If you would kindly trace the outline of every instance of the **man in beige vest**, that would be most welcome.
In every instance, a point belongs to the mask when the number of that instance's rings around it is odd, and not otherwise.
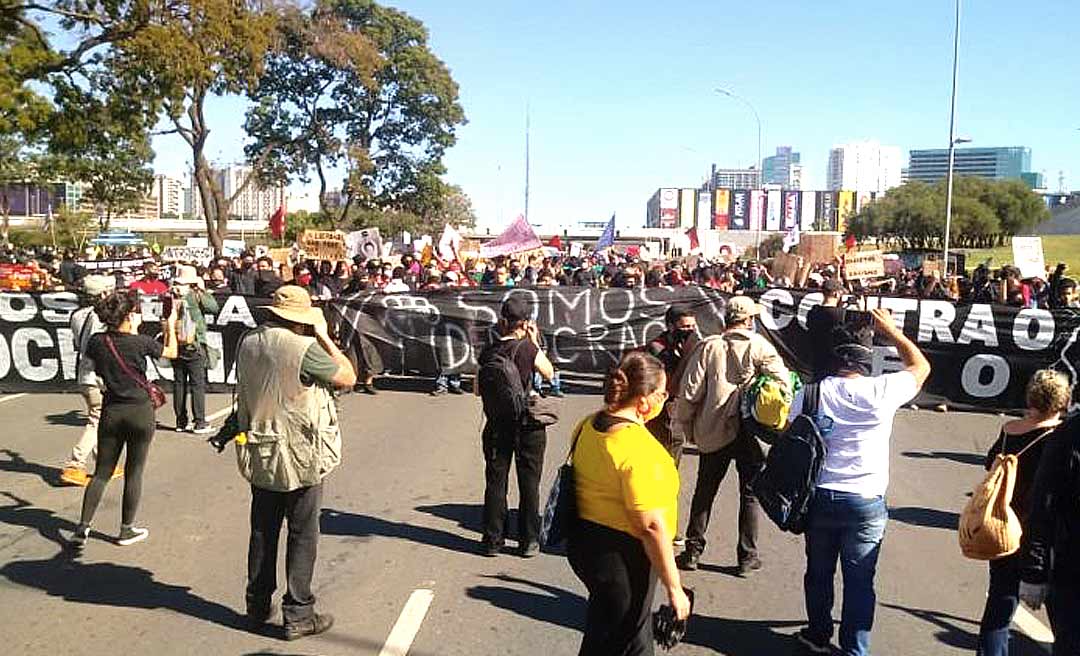
[[[251,527],[248,559],[247,614],[253,629],[269,622],[276,582],[278,541],[283,519],[288,525],[286,564],[287,589],[282,606],[286,640],[291,640],[328,631],[333,622],[332,615],[315,613],[311,584],[316,557],[323,479],[340,463],[341,435],[331,389],[349,389],[357,379],[348,359],[330,339],[322,311],[314,307],[306,289],[292,285],[281,287],[273,293],[273,320],[242,337],[236,360],[238,425],[244,436],[236,441],[239,471],[252,484]]]
[[[758,375],[769,374],[782,381],[789,381],[789,372],[774,346],[763,336],[753,332],[754,321],[760,312],[760,306],[748,296],[735,296],[728,301],[725,316],[727,328],[722,335],[704,339],[687,358],[679,392],[674,404],[673,421],[696,445],[700,454],[697,479],[691,506],[684,551],[676,560],[679,569],[694,570],[705,547],[705,536],[715,496],[732,460],[736,465],[740,486],[739,535],[737,554],[740,575],[746,576],[762,567],[757,551],[759,505],[750,488],[750,483],[763,467],[765,458],[762,446],[753,434],[743,429],[740,416],[740,391]]]

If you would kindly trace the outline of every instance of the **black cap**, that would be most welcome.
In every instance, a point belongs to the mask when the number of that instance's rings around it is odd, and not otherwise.
[[[509,322],[516,322],[529,320],[532,313],[531,307],[522,294],[512,295],[503,302],[500,313],[501,317]]]

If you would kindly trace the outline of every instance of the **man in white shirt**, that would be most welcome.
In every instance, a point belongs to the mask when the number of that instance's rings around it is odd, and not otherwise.
[[[90,275],[83,279],[82,287],[87,305],[75,311],[71,316],[70,325],[77,354],[77,384],[86,406],[87,423],[80,437],[73,447],[70,455],[63,467],[60,478],[63,482],[75,485],[86,486],[95,467],[97,444],[97,429],[102,407],[102,396],[100,382],[95,372],[94,362],[86,355],[86,348],[91,336],[106,329],[94,311],[93,304],[116,289],[115,278],[105,275]],[[114,478],[123,472],[118,466]]]
[[[839,640],[843,655],[868,656],[875,606],[874,577],[881,543],[888,517],[885,499],[889,475],[889,444],[895,412],[915,397],[930,374],[930,364],[915,344],[897,327],[888,309],[877,309],[872,312],[873,328],[846,323],[834,329],[831,341],[831,358],[827,375],[819,385],[820,401],[817,423],[826,445],[827,453],[807,521],[806,538],[807,567],[803,582],[809,626],[796,635],[798,640],[813,653],[831,654],[834,578],[837,560],[841,562],[843,578],[843,601]],[[904,370],[872,377],[874,332],[896,345]],[[798,416],[803,406],[801,392],[792,404],[791,417]],[[846,320],[857,322],[861,313],[848,312]]]

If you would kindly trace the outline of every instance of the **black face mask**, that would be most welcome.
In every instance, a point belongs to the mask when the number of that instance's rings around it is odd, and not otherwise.
[[[675,329],[673,332],[673,336],[676,343],[681,345],[687,341],[687,339],[696,332],[694,329]]]

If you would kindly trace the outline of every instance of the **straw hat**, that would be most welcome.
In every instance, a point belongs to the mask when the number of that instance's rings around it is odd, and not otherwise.
[[[314,326],[322,324],[325,320],[322,310],[313,306],[311,297],[307,289],[294,285],[284,285],[274,292],[272,298],[272,305],[267,308],[279,317],[291,322]]]
[[[195,285],[200,283],[201,279],[198,275],[195,267],[186,265],[180,265],[175,268],[175,275],[171,281],[176,284]]]

